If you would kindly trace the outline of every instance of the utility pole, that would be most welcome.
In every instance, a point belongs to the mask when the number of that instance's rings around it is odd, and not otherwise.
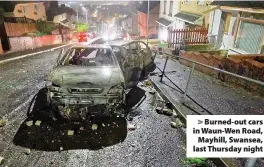
[[[148,1],[148,6],[147,19],[147,47],[148,45],[148,30],[149,16],[149,0]]]
[[[86,12],[86,22],[88,25],[88,12]]]
[[[79,29],[79,19],[78,16],[79,18],[78,11],[78,5],[76,3],[76,7],[77,19],[77,32]]]

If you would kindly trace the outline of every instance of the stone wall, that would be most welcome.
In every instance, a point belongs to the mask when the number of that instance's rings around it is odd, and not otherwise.
[[[211,55],[206,53],[192,52],[180,51],[180,55],[178,56],[189,59],[211,66],[225,70],[236,74],[257,80],[264,82],[264,60],[264,55],[230,55],[226,57],[218,55]],[[217,78],[225,82],[231,83],[244,88],[251,91],[255,91],[263,95],[264,95],[264,87],[244,80],[236,78],[226,74],[220,73],[216,71],[200,65],[196,65],[195,68],[197,70]],[[192,66],[192,63],[185,60],[180,59],[180,63],[190,67]]]
[[[61,35],[45,35],[47,36],[35,37],[29,37],[25,36],[21,37],[10,37],[9,39],[11,51],[17,51],[29,49],[33,49],[39,47],[56,44],[62,43]]]

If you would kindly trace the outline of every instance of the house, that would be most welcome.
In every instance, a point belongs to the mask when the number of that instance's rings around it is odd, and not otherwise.
[[[59,24],[63,25],[63,26],[68,28],[70,29],[74,29],[75,27],[76,20],[76,16],[65,13],[59,15],[57,15],[54,17],[53,22]]]
[[[34,3],[24,3],[16,4],[12,12],[8,12],[4,13],[5,21],[12,20],[14,20],[14,18],[24,18],[35,21],[40,19],[41,20],[46,20],[46,12],[45,7],[43,2],[38,2]]]
[[[204,11],[208,11],[212,7],[210,5],[211,1],[199,0],[162,0],[160,5],[160,17],[158,21],[159,25],[159,38],[162,40],[167,40],[168,30],[168,28],[173,29],[195,28],[200,27],[206,28],[208,27],[209,17],[209,13],[204,14]]]
[[[228,49],[230,54],[253,54],[264,53],[264,19],[264,1],[256,1],[252,2],[248,1],[215,1],[212,3],[213,7],[210,11],[210,19],[209,34],[216,36],[216,47],[222,49]]]
[[[137,36],[138,34],[138,30],[139,26],[138,21],[138,13],[137,8],[141,7],[140,6],[140,3],[136,1],[132,1],[128,3],[127,8],[126,8],[129,14],[124,17],[125,18],[120,18],[121,26],[124,30],[125,30],[132,36]]]
[[[210,10],[211,8],[210,4],[213,2],[210,0],[181,0],[180,3],[180,12],[174,15],[174,16],[184,28],[192,28],[201,27],[208,28],[209,24],[209,18],[210,14],[208,13],[203,13],[206,11]]]
[[[156,21],[159,19],[159,14],[160,2],[158,1],[144,1],[141,6],[137,9],[138,11],[138,17],[139,31],[139,35],[142,37],[149,37],[154,36],[157,34],[158,30],[158,26]],[[148,26],[147,25],[147,16],[149,13]],[[149,2],[149,6],[148,4]]]
[[[174,15],[180,12],[180,1],[176,0],[169,0],[171,1],[165,0],[161,0],[160,3],[159,20],[158,18],[157,22],[159,25],[159,31],[158,33],[159,39],[166,41],[167,40],[168,32],[168,28],[175,29],[180,29],[184,28],[183,25],[176,21],[178,21],[178,20],[174,18]]]

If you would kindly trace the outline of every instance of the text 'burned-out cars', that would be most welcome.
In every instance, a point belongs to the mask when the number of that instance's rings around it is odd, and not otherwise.
[[[114,114],[112,113],[122,114],[123,110],[122,106],[124,102],[125,96],[124,89],[125,83],[122,71],[114,54],[109,46],[103,45],[78,45],[72,47],[66,51],[66,53],[60,55],[57,62],[58,64],[49,77],[50,85],[48,87],[48,101],[52,110],[56,112],[64,118],[78,118],[85,119],[87,115],[92,114]]]

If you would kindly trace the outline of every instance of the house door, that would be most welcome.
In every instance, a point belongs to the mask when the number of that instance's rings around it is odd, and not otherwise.
[[[226,16],[227,16],[225,12],[222,12],[221,16],[221,20],[220,21],[218,34],[217,38],[216,47],[217,49],[221,47],[223,39],[224,34],[224,30],[225,26],[224,28],[225,24]]]

